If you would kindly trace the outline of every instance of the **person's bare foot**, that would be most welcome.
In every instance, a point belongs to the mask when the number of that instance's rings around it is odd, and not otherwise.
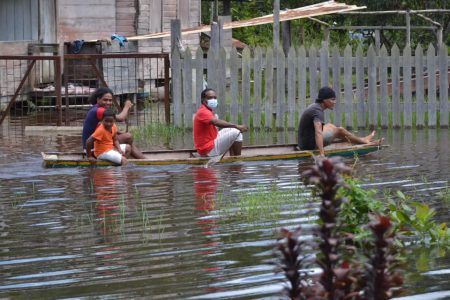
[[[369,142],[368,144],[372,145],[381,146],[381,145],[384,141],[384,138],[379,138],[381,139],[374,140]]]
[[[363,139],[367,142],[365,143],[371,143],[372,141],[375,136],[376,131],[375,130],[370,133],[372,134],[370,134]]]

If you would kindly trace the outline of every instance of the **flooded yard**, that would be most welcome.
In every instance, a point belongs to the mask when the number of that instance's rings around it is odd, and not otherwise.
[[[129,299],[135,298],[162,299],[249,299],[279,296],[283,286],[282,275],[273,272],[273,248],[279,227],[310,226],[315,220],[305,214],[305,203],[286,202],[281,210],[266,218],[245,218],[233,217],[232,211],[239,206],[238,195],[266,186],[288,189],[302,182],[301,173],[312,164],[312,160],[302,161],[295,160],[220,164],[208,169],[197,166],[130,166],[122,167],[43,169],[40,151],[79,150],[80,136],[27,135],[20,129],[8,131],[4,129],[0,135],[0,298],[70,299],[74,298]],[[401,190],[415,201],[423,201],[437,210],[437,220],[450,223],[450,131],[445,129],[383,131],[378,134],[385,136],[389,148],[356,159],[346,159],[347,164],[355,164],[355,175],[363,181],[365,187],[378,189],[381,197],[387,190]],[[440,249],[422,247],[411,249],[405,268],[405,299],[450,299],[450,254]],[[295,142],[295,134],[278,133],[245,138],[255,144]],[[175,147],[192,147],[189,134],[171,145]],[[141,148],[151,149],[152,141]]]

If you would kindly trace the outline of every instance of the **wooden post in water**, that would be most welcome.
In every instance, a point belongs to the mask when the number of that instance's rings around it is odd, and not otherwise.
[[[184,109],[183,122],[184,126],[188,128],[192,128],[193,115],[192,106],[192,56],[190,50],[188,46],[184,54],[182,74],[183,78],[183,97]]]
[[[432,128],[436,126],[437,122],[436,117],[437,112],[436,105],[436,66],[436,62],[435,49],[430,42],[427,52],[427,60],[428,82],[428,126]]]
[[[369,119],[369,126],[372,128],[376,128],[378,125],[377,121],[378,117],[377,96],[377,77],[376,79],[377,69],[376,54],[373,45],[371,45],[368,50],[367,56],[368,70],[368,97]]]
[[[181,64],[180,53],[177,47],[175,47],[172,52],[172,65],[171,69],[172,81],[172,97],[174,116],[174,124],[177,128],[182,126],[182,112],[181,108],[182,98],[182,91]]]
[[[424,126],[425,105],[424,96],[424,65],[423,50],[420,44],[416,47],[415,54],[415,80],[416,86],[415,84],[416,98],[416,127],[421,128]]]
[[[380,95],[380,114],[381,112],[380,124],[381,128],[388,128],[388,112],[390,111],[388,105],[388,61],[389,59],[387,50],[385,46],[383,45],[380,51],[379,61]]]
[[[195,71],[196,76],[195,85],[196,83],[195,91],[194,104],[196,107],[200,105],[201,97],[201,92],[202,92],[204,88],[203,84],[204,82],[203,71],[204,73],[204,68],[203,63],[204,65],[203,51],[201,47],[198,47],[196,52],[195,65],[196,73]]]
[[[234,47],[231,49],[230,56],[230,78],[231,100],[231,105],[230,109],[231,113],[231,122],[236,123],[237,123],[238,119],[239,108],[238,97],[239,93],[238,92],[238,86],[239,88],[238,80],[239,60],[237,51]]]
[[[276,70],[276,124],[277,130],[282,130],[284,127],[284,116],[286,104],[285,103],[285,55],[282,49],[278,47],[278,51],[274,55],[276,58],[277,65]]]
[[[181,21],[178,19],[172,19],[171,22],[171,53],[173,52],[175,47],[178,48],[181,42]]]
[[[297,111],[297,108],[295,104],[296,94],[296,88],[295,90],[296,83],[296,53],[295,48],[291,47],[288,53],[286,66],[287,68],[287,116],[288,120],[287,125],[289,130],[293,130],[295,125],[294,124],[295,111]]]
[[[285,21],[281,23],[282,27],[282,43],[285,56],[287,56],[291,47],[292,42],[291,29],[291,21]]]
[[[364,68],[363,59],[363,54],[362,45],[358,45],[356,52],[356,63],[355,67],[356,77],[356,91],[355,95],[357,103],[357,112],[358,128],[366,128],[366,107],[365,100],[366,98],[364,90],[364,74],[365,76]]]
[[[350,129],[353,128],[353,94],[352,73],[353,69],[352,60],[352,49],[350,45],[347,45],[344,51],[344,99],[345,105],[344,107],[346,123],[346,127]]]
[[[253,124],[254,128],[261,128],[261,109],[262,87],[262,63],[263,55],[261,47],[256,47],[255,52],[253,64],[254,80],[254,96],[253,117]]]
[[[332,50],[332,58],[331,56],[332,63],[331,63],[333,79],[333,88],[336,94],[336,105],[334,109],[334,121],[337,126],[341,126],[342,120],[342,111],[346,111],[342,109],[343,103],[341,95],[340,72],[341,69],[339,61],[340,57],[340,52],[337,46],[334,46]]]
[[[273,100],[274,94],[274,82],[273,77],[274,77],[273,73],[274,67],[273,69],[274,60],[273,49],[268,47],[266,54],[266,58],[265,81],[265,127],[268,129],[272,127]]]
[[[392,117],[393,127],[396,128],[400,127],[401,123],[400,116],[400,54],[398,46],[395,43],[391,51],[391,83],[392,91],[391,95],[392,99]]]
[[[298,84],[298,90],[297,94],[298,94],[299,111],[298,111],[300,116],[305,111],[306,107],[306,81],[307,83],[306,74],[307,64],[305,47],[302,45],[298,50],[297,58],[297,62]]]
[[[449,127],[449,113],[448,88],[449,84],[448,73],[448,61],[447,48],[444,44],[440,44],[438,51],[438,57],[439,73],[440,75],[439,80],[440,80],[439,84],[439,88],[440,118],[440,127]]]
[[[411,48],[409,44],[404,48],[403,53],[403,99],[404,107],[403,111],[404,119],[404,127],[408,128],[412,127],[412,86],[411,82],[412,78],[412,67]]]
[[[250,84],[251,62],[251,57],[249,48],[248,47],[244,49],[242,56],[242,123],[245,125],[249,125],[250,101]]]
[[[310,102],[314,102],[317,97],[318,90],[317,85],[317,54],[316,50],[314,46],[310,46],[308,56],[309,66],[308,64],[310,83],[309,81],[310,87]]]
[[[320,68],[320,86],[315,89],[319,89],[324,86],[330,86],[329,77],[329,56],[328,43],[326,42],[322,42],[322,46],[320,50],[319,51],[320,60],[319,64]],[[324,111],[326,121],[329,122],[330,120],[330,116],[331,114],[329,110],[325,110],[325,113]],[[315,98],[311,100],[314,102]]]
[[[274,0],[273,5],[273,47],[274,53],[278,53],[277,52],[279,45],[280,37],[279,39],[280,23],[280,0]]]

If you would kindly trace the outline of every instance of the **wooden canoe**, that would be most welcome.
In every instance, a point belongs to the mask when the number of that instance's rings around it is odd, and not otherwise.
[[[265,161],[272,160],[303,159],[308,158],[314,155],[319,155],[319,151],[300,151],[296,150],[296,145],[292,144],[286,145],[277,145],[249,146],[243,147],[241,156],[231,156],[225,155],[220,162],[222,163],[240,161]],[[160,165],[183,164],[203,164],[207,163],[208,159],[203,157],[197,157],[195,150],[160,150],[154,151],[144,152],[146,159],[129,159],[129,164],[144,165]],[[44,166],[49,168],[58,167],[67,167],[90,166],[91,164],[87,159],[85,154],[81,152],[78,153],[42,152],[42,157],[44,162]],[[333,143],[325,148],[326,156],[347,156],[362,155],[376,151],[385,146],[369,145],[352,145],[348,143]],[[107,161],[97,161],[96,165],[104,166],[113,164]]]

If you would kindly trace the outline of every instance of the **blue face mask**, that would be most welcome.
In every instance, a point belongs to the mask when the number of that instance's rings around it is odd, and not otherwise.
[[[207,102],[207,106],[212,109],[214,109],[218,106],[218,102],[217,99],[208,99]]]

